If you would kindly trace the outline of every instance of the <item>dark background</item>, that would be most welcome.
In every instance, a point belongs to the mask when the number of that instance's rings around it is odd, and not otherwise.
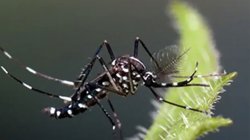
[[[136,36],[140,36],[145,42],[149,46],[150,50],[157,50],[167,45],[175,44],[179,38],[173,28],[170,18],[166,16],[167,1],[163,0],[119,0],[107,0],[103,1],[97,0],[35,0],[0,0],[0,44],[17,58],[37,70],[54,76],[73,80],[78,74],[80,70],[88,61],[88,57],[92,56],[97,46],[105,39],[109,41],[118,56],[124,54],[132,52],[133,46],[133,42]],[[191,4],[199,10],[206,18],[213,31],[218,50],[221,52],[221,63],[224,69],[228,71],[236,71],[240,74],[230,87],[226,87],[227,92],[222,94],[222,98],[216,106],[215,114],[233,119],[234,123],[232,126],[220,129],[220,132],[211,134],[201,139],[225,139],[229,140],[240,139],[249,139],[249,128],[250,124],[249,117],[249,92],[247,92],[247,84],[249,87],[249,59],[250,45],[249,41],[250,33],[250,0],[230,0],[210,1],[190,0]],[[53,106],[59,106],[62,102],[39,95],[24,88],[16,83],[1,72],[0,77],[0,139],[10,140],[23,139],[30,140],[35,139],[39,140],[52,139],[68,140],[81,139],[111,139],[112,135],[111,126],[98,107],[93,107],[91,110],[72,119],[56,120],[52,119],[41,113],[42,107]],[[126,137],[134,135],[138,131],[134,128],[140,124],[147,127],[151,124],[151,119],[148,114],[153,108],[150,102],[152,95],[142,87],[137,93],[137,95],[126,98],[122,98],[112,95],[112,99],[123,123],[123,130]],[[65,95],[70,95],[73,91],[58,84],[38,78],[29,74],[0,55],[0,63],[8,67],[11,72],[34,86],[44,90]],[[145,56],[144,52],[139,56]],[[107,56],[104,52],[102,56]]]

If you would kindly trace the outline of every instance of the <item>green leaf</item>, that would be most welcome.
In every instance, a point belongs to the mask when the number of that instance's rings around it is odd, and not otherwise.
[[[220,127],[230,125],[232,120],[221,117],[212,117],[212,110],[214,107],[214,103],[220,98],[219,93],[223,92],[223,86],[228,85],[237,74],[236,71],[225,75],[216,77],[216,76],[205,78],[196,78],[192,83],[205,83],[210,85],[210,87],[193,87],[173,88],[168,90],[165,99],[169,101],[208,112],[211,114],[209,115],[179,108],[168,104],[161,104],[153,123],[145,136],[145,140],[184,140],[193,140],[209,132],[215,131]],[[215,49],[211,33],[207,25],[198,12],[185,2],[177,0],[173,0],[170,5],[170,11],[174,20],[174,24],[177,28],[180,36],[180,47],[182,52],[188,49],[190,49],[182,61],[179,65],[181,69],[181,75],[190,75],[194,70],[196,62],[199,62],[198,70],[198,74],[207,74],[219,71],[220,67],[218,57],[218,53]],[[181,79],[173,79],[177,81]]]

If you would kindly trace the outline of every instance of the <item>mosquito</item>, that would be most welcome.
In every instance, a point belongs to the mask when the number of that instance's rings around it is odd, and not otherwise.
[[[199,76],[196,75],[198,65],[198,61],[196,64],[193,73],[184,80],[177,82],[159,82],[160,74],[164,73],[168,77],[168,73],[162,68],[162,63],[149,50],[141,39],[137,37],[134,42],[134,50],[132,55],[125,55],[118,57],[115,56],[110,45],[106,40],[98,47],[90,61],[80,73],[76,80],[72,81],[55,78],[46,74],[39,72],[28,66],[20,62],[1,47],[0,48],[1,52],[9,59],[16,63],[17,65],[26,70],[33,75],[57,82],[70,87],[74,89],[74,93],[70,96],[59,95],[36,88],[21,80],[9,72],[5,67],[1,65],[1,68],[5,74],[26,88],[35,92],[46,95],[50,97],[59,99],[67,103],[62,107],[48,107],[44,109],[44,112],[57,119],[67,118],[71,118],[74,116],[84,112],[94,105],[98,105],[109,121],[112,125],[112,129],[121,131],[121,123],[111,101],[108,97],[109,93],[114,93],[118,95],[126,97],[126,96],[135,94],[140,84],[141,83],[150,90],[154,97],[160,102],[165,103],[184,109],[200,113],[206,113],[205,111],[187,106],[178,104],[164,99],[161,95],[156,92],[155,89],[160,88],[182,87],[195,86],[208,87],[208,84],[195,83],[191,83],[194,78]],[[148,70],[143,62],[138,58],[139,46],[141,46],[154,64],[156,72]],[[95,64],[98,63],[103,67],[103,72],[94,78],[95,79],[87,80]],[[179,54],[172,56],[167,56],[172,58],[166,65],[170,66],[166,69],[174,73],[174,66],[179,59],[183,56]],[[102,48],[106,48],[110,59],[107,64],[100,55]],[[100,102],[106,96],[108,104],[112,111],[112,115],[106,110]]]

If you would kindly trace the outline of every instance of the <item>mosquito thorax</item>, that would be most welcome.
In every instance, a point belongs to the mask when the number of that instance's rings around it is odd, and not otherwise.
[[[119,57],[114,60],[113,60],[111,64],[113,68],[117,68],[118,69],[122,68],[124,71],[128,72],[129,68],[131,66],[132,67],[137,67],[135,68],[139,71],[144,71],[146,68],[144,64],[137,58],[136,58],[132,56],[127,55]],[[130,65],[129,67],[129,63]]]
[[[144,73],[144,72],[146,68],[144,64],[138,59],[132,56],[126,55],[124,56],[118,57],[118,58],[114,60],[111,64],[111,70],[113,74],[113,79],[119,89],[123,94],[124,92],[123,96],[127,96],[130,92],[130,94],[134,94],[137,89],[138,86],[141,79],[141,74]]]

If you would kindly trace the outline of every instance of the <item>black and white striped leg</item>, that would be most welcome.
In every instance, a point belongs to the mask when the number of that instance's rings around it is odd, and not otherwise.
[[[93,67],[98,57],[99,60],[99,56],[97,55],[93,58],[92,59],[90,63],[89,63],[84,71],[82,71],[78,79],[79,81],[78,85],[76,85],[77,88],[74,93],[71,97],[72,97],[73,101],[76,101],[78,96],[79,96],[80,92],[79,92],[82,86],[83,86],[89,75],[92,70]]]
[[[120,127],[121,129],[121,124],[117,114],[115,111],[115,110],[109,98],[107,100],[110,107],[112,111],[114,119],[116,120],[114,122],[112,118],[106,109],[101,105],[99,100],[96,96],[91,93],[93,92],[90,92],[90,94],[96,101],[96,102],[106,116],[109,120],[112,125],[112,128],[113,130],[117,130],[118,128],[120,135],[121,137],[121,135],[120,131],[121,133]],[[90,91],[93,89],[101,88],[101,89],[109,91],[109,89],[107,89],[104,87],[94,83],[88,83],[88,85],[85,85],[86,89]]]
[[[86,67],[86,68],[82,70],[77,80],[81,82],[82,83],[84,83],[90,72],[91,71],[96,59],[100,52],[103,47],[107,47],[105,48],[107,49],[110,56],[112,62],[115,58],[115,56],[112,49],[111,48],[110,44],[105,40],[104,41],[98,48],[95,52],[93,57],[91,61]]]
[[[112,79],[112,80],[110,80],[112,85],[115,85],[109,71],[103,59],[98,55],[96,55],[88,65],[86,69],[85,69],[81,75],[83,75],[82,79],[79,79],[82,81],[76,86],[78,87],[72,96],[71,96],[74,101],[76,101],[78,96],[79,96],[80,92],[79,92],[81,88],[85,82],[88,77],[88,76],[90,73],[96,61],[97,58],[101,64],[106,72],[106,73],[108,76],[108,77]]]
[[[115,138],[115,139],[122,140],[123,140],[122,133],[121,134],[121,129],[119,128],[117,128],[117,124],[112,120],[112,118],[106,109],[98,102],[97,103],[99,107],[100,107],[102,111],[108,119],[112,126],[113,134]],[[117,138],[115,134],[116,134],[116,130],[118,129],[119,131],[119,138]]]
[[[108,40],[104,40],[104,41],[99,47],[96,52],[94,56],[99,55],[100,52],[103,47],[106,47],[110,56],[110,59],[113,61],[115,58],[115,56],[112,49],[111,48],[110,44],[106,41]]]
[[[137,58],[138,56],[139,42],[141,44],[144,49],[150,57],[155,63],[158,68],[160,69],[160,67],[158,63],[155,58],[154,58],[152,54],[148,49],[143,41],[138,37],[137,36],[134,44],[134,55],[133,56]]]
[[[118,133],[120,140],[124,139],[123,138],[123,135],[121,127],[122,123],[121,125],[121,121],[120,121],[118,116],[110,99],[108,98],[107,100],[110,107],[112,111],[114,119],[115,119],[116,125],[119,132],[119,135]]]
[[[105,39],[104,42],[99,46],[94,55],[92,59],[89,63],[90,64],[87,64],[86,68],[82,70],[76,82],[75,83],[76,89],[75,93],[71,96],[73,100],[75,100],[79,93],[80,88],[81,88],[87,79],[96,61],[96,60],[99,56],[99,54],[102,48],[105,47],[107,48],[109,54],[112,61],[115,59],[115,56],[112,50],[110,45],[109,44]]]
[[[94,57],[89,64],[88,64],[86,69],[81,72],[81,74],[79,78],[79,82],[77,83],[76,88],[74,92],[71,96],[71,97],[73,101],[77,101],[79,99],[77,99],[81,93],[81,91],[80,93],[81,89],[85,83],[85,82],[87,79],[96,61],[96,57]]]
[[[150,85],[145,85],[146,87],[150,89],[150,90],[159,102],[162,102],[167,103],[174,106],[185,109],[190,110],[197,112],[203,113],[207,113],[207,112],[197,109],[182,105],[177,104],[166,100],[154,91],[151,85],[149,84]],[[146,81],[147,79],[142,78],[143,82],[146,83],[152,83],[152,78],[150,82]],[[142,73],[141,75],[140,73],[141,77],[143,77]],[[193,75],[197,72],[193,72],[195,73],[191,75]],[[136,68],[134,65],[133,66]],[[136,70],[138,71],[137,68]]]
[[[111,48],[110,44],[105,40],[103,42],[98,48],[95,52],[93,57],[91,61],[87,66],[87,68],[82,71],[79,76],[78,79],[79,80],[85,81],[86,79],[85,77],[87,77],[86,73],[91,70],[94,64],[94,62],[96,58],[97,54],[98,56],[100,52],[103,47],[107,47],[105,48],[107,49],[110,56],[112,62],[115,58],[115,56],[112,49]],[[83,79],[85,78],[85,80]]]
[[[94,57],[86,66],[86,68],[82,70],[77,80],[78,82],[79,83],[75,86],[78,88],[82,86],[84,84],[88,77],[96,61],[96,57]]]
[[[39,77],[43,78],[57,82],[61,83],[62,84],[67,86],[74,87],[75,83],[74,85],[74,82],[66,80],[59,79],[48,75],[42,73],[37,71],[30,67],[23,64],[23,63],[16,59],[1,47],[0,46],[0,51],[9,59],[11,60],[15,63],[20,67],[24,69],[30,73]]]
[[[195,70],[194,71],[189,78],[183,81],[176,83],[174,81],[173,86],[175,86],[176,84],[180,86],[186,85],[192,81],[194,76],[197,72],[198,68],[198,62],[196,62]]]
[[[108,112],[99,102],[99,100],[97,103],[100,108],[101,108],[102,112],[103,112],[110,122],[112,126],[112,130],[116,130],[116,125],[114,121],[113,122],[112,118]]]
[[[106,109],[98,102],[97,103],[99,107],[100,107],[102,111],[108,119],[112,126],[112,129],[114,133],[113,132],[114,137],[116,137],[115,133],[116,135],[116,130],[118,129],[119,131],[119,138],[117,139],[122,140],[123,139],[122,135],[121,130],[119,127],[117,128],[117,124],[112,120],[112,118]]]
[[[120,129],[122,124],[121,125],[121,121],[120,121],[118,116],[111,101],[109,98],[107,100],[110,107],[112,111],[114,118],[115,118],[118,129]]]
[[[175,87],[179,87],[194,86],[201,86],[206,87],[210,86],[206,84],[193,83],[189,83],[193,80],[198,68],[198,63],[197,61],[194,72],[190,75],[192,76],[187,77],[189,78],[183,81],[178,82],[166,83],[157,83],[154,81],[151,80],[153,79],[146,79],[146,82],[144,83],[149,84],[145,86],[150,86],[156,88],[160,88]],[[151,81],[148,81],[149,80]]]
[[[71,82],[73,81],[59,79],[48,75],[37,71],[30,67],[25,65],[21,62],[16,59],[1,47],[0,46],[0,51],[9,59],[16,63],[19,66],[23,68],[28,71],[28,72],[37,76],[40,77],[57,82],[61,83],[62,84],[67,86],[74,87],[78,85],[79,83],[83,81],[83,83],[86,79],[85,77],[86,74],[89,70],[89,68],[85,68],[88,70],[83,70],[80,75],[77,81],[75,82]],[[114,60],[115,58],[114,54],[111,48],[109,43],[105,40],[96,51],[94,56],[95,56],[101,52],[102,47],[106,47],[110,56],[111,60]],[[84,79],[85,79],[85,80],[81,80]],[[92,67],[91,65],[90,67]]]
[[[19,83],[23,86],[28,89],[36,92],[42,94],[46,95],[53,98],[57,98],[65,101],[69,101],[73,100],[71,98],[66,96],[58,95],[51,93],[35,88],[24,82],[19,79],[10,73],[9,73],[5,67],[1,66],[1,68],[5,73],[6,74],[14,80]]]
[[[216,77],[214,78],[226,75],[226,72],[222,72],[224,73],[213,73],[205,75],[194,75],[193,78],[205,78]],[[174,75],[170,75],[170,77],[175,78],[188,78],[191,76],[186,76]]]
[[[190,110],[196,112],[203,113],[207,113],[208,112],[204,111],[197,109],[182,105],[171,102],[166,100],[155,92],[152,88],[153,87],[148,87],[159,102],[163,102],[174,106],[188,110]]]

